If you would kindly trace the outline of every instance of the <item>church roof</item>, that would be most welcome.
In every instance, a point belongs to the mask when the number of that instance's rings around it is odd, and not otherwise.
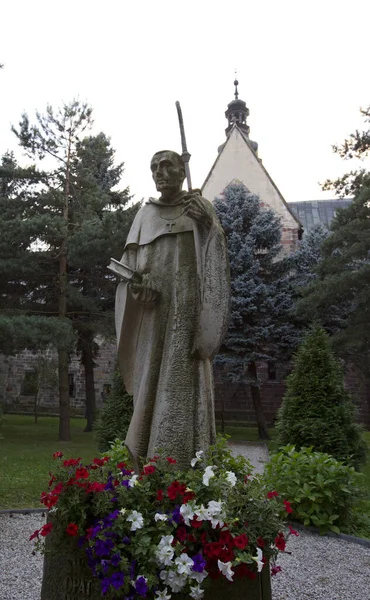
[[[348,199],[317,200],[294,202],[288,202],[289,208],[303,225],[304,231],[308,231],[316,225],[320,224],[329,227],[331,222],[335,215],[338,208],[346,208],[351,204],[352,200],[347,198]]]

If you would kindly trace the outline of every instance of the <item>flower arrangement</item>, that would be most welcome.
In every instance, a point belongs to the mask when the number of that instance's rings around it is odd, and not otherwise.
[[[267,490],[259,477],[251,475],[252,467],[246,459],[232,456],[225,439],[220,439],[208,453],[197,452],[188,470],[178,470],[175,460],[170,457],[155,456],[147,460],[140,473],[135,473],[131,466],[125,447],[117,440],[108,454],[84,466],[80,459],[63,459],[62,453],[56,452],[54,457],[59,463],[50,479],[48,492],[42,492],[41,501],[49,510],[51,519],[31,536],[38,550],[43,550],[45,537],[53,530],[58,535],[76,539],[76,543],[86,555],[88,564],[94,576],[100,580],[102,593],[110,597],[131,600],[147,597],[163,600],[169,600],[173,594],[183,593],[195,600],[201,599],[210,579],[225,578],[231,582],[240,577],[255,579],[262,568],[270,568],[273,575],[282,570],[276,564],[277,555],[285,549],[287,536],[297,533],[291,528],[285,533],[284,517],[291,511],[289,502],[280,497],[276,491]]]

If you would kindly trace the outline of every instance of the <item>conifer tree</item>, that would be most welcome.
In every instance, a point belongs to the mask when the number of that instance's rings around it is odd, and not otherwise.
[[[331,350],[328,336],[321,326],[314,325],[305,336],[294,360],[294,369],[287,379],[287,389],[279,413],[276,427],[277,435],[276,441],[280,447],[291,443],[298,449],[311,446],[317,451],[329,453],[339,460],[358,466],[363,462],[365,455],[365,445],[363,440],[361,427],[355,423],[355,407],[350,396],[344,387],[343,372],[341,366]]]
[[[249,192],[242,184],[228,186],[221,197],[215,200],[215,209],[226,234],[230,261],[231,281],[231,318],[227,336],[215,363],[222,366],[227,378],[235,382],[249,383],[253,403],[256,414],[260,439],[269,439],[262,407],[257,370],[257,363],[261,361],[276,362],[287,358],[298,342],[299,334],[293,322],[294,306],[289,259],[281,259],[281,225],[279,217],[271,210],[261,209],[258,196]]]
[[[98,419],[95,424],[94,429],[96,433],[96,438],[100,452],[104,452],[108,450],[111,442],[118,438],[124,441],[129,426],[133,411],[133,401],[132,397],[128,395],[124,386],[122,378],[118,370],[114,373],[113,380],[112,390],[105,400],[102,410]]]

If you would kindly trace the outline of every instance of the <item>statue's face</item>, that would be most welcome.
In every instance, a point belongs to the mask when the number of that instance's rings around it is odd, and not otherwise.
[[[174,155],[170,152],[164,152],[159,154],[154,155],[151,162],[151,166],[152,176],[155,183],[157,191],[159,191],[163,197],[169,197],[181,190],[183,181],[185,176],[184,167],[180,164]]]

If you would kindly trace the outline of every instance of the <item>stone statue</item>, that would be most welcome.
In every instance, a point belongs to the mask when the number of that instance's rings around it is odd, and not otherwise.
[[[202,197],[199,191],[181,191],[185,175],[184,163],[180,155],[171,151],[159,151],[151,159],[151,171],[160,199],[150,198],[137,214],[128,236],[121,261],[134,276],[118,285],[115,310],[119,366],[127,391],[134,397],[134,411],[126,439],[126,445],[138,465],[140,458],[151,457],[159,450],[176,459],[180,467],[188,467],[197,450],[205,450],[215,441],[214,390],[211,360],[220,346],[228,325],[230,288],[227,250],[225,236],[211,203]]]

